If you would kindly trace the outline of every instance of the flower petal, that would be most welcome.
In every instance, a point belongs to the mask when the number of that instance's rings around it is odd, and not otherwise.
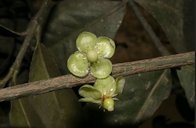
[[[79,77],[83,77],[87,75],[89,71],[89,64],[86,56],[84,56],[86,55],[82,53],[77,51],[78,52],[76,52],[69,57],[67,62],[67,66],[70,72],[75,75]]]
[[[101,106],[101,100],[96,100],[92,98],[82,98],[78,100],[81,102],[86,102],[100,104]]]
[[[116,79],[116,92],[114,93],[118,94],[121,94],[123,91],[125,83],[125,79],[122,77],[120,77]]]
[[[97,79],[95,82],[94,87],[102,93],[103,95],[111,97],[115,94],[116,88],[116,83],[115,79],[111,76],[109,76],[103,79]]]
[[[101,92],[92,86],[90,85],[82,85],[84,86],[80,87],[79,92],[80,95],[86,98],[91,98],[95,100],[100,99],[102,95]]]
[[[84,32],[80,33],[76,40],[76,45],[79,51],[87,53],[86,52],[93,49],[94,49],[94,47],[96,43],[97,38],[96,35],[90,32]]]
[[[105,78],[111,74],[112,70],[112,65],[111,61],[107,59],[102,58],[100,59],[99,59],[94,63],[91,65],[91,73],[94,77],[99,78]]]
[[[98,37],[97,42],[95,46],[96,49],[99,57],[110,58],[114,55],[115,49],[115,44],[113,40],[107,37],[101,36],[102,37]]]

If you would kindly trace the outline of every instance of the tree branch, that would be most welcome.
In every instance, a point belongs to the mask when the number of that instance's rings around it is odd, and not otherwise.
[[[66,75],[54,78],[53,78],[46,80],[37,81],[23,84],[5,88],[4,89],[0,89],[0,101],[10,100],[30,95],[35,95],[49,92],[65,88],[70,88],[87,83],[89,83],[94,82],[95,78],[91,76],[90,75],[84,78],[78,78],[72,75]],[[148,59],[132,62],[121,63],[113,65],[113,70],[112,74],[114,77],[123,76],[128,76],[133,74],[146,72],[160,70],[165,69],[182,66],[187,65],[194,64],[195,57],[194,52],[187,52],[189,53],[184,53],[173,55],[161,57],[150,59]]]
[[[0,88],[3,88],[7,82],[11,79],[13,79],[14,80],[17,75],[19,69],[22,61],[26,52],[27,49],[30,44],[31,41],[34,36],[34,34],[36,30],[36,29],[39,25],[38,23],[41,18],[41,17],[46,13],[44,12],[49,10],[47,9],[49,4],[48,1],[50,0],[45,0],[42,6],[36,15],[29,24],[26,32],[27,35],[26,36],[23,43],[17,56],[14,63],[13,64],[10,68],[9,72],[8,73],[3,80],[0,81]]]

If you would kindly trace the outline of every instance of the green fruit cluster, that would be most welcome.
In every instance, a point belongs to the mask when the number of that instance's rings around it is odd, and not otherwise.
[[[83,85],[79,90],[79,94],[84,97],[79,100],[79,101],[84,102],[89,102],[98,104],[108,111],[113,111],[114,109],[114,104],[115,96],[122,92],[124,86],[125,80],[122,78],[117,78],[116,80],[111,76],[110,75],[112,71],[112,64],[110,60],[108,59],[110,58],[114,55],[115,49],[115,44],[113,40],[107,37],[103,36],[98,37],[94,34],[90,32],[83,32],[81,33],[80,33],[76,40],[76,44],[78,51],[77,51],[71,55],[70,56],[67,61],[67,66],[70,72],[74,75],[78,77],[84,77],[89,73],[97,79],[94,85],[93,86],[89,85]]]

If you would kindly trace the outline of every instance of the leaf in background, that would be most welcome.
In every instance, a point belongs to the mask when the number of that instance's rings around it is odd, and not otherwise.
[[[13,38],[11,38],[0,36],[0,57],[1,55],[0,60],[0,77],[5,75],[6,72],[9,71],[10,66],[12,65],[12,60],[13,62],[14,55],[16,48],[16,43],[15,43]]]
[[[5,102],[0,102],[0,128],[8,128],[9,126],[9,119],[8,115],[10,106],[9,101],[3,101]]]
[[[78,100],[74,92],[70,89],[63,89],[61,90],[60,90],[36,96],[31,96],[17,100],[13,101],[12,104],[10,115],[10,121],[12,126],[17,127],[36,127],[59,128],[64,127],[69,128],[73,128],[77,126],[81,126],[81,119],[83,118],[80,118],[81,112],[80,103],[79,105]],[[34,81],[38,80],[47,79],[51,77],[54,77],[60,74],[56,64],[53,59],[54,57],[50,52],[44,45],[40,44],[39,44],[34,53],[32,60],[29,77],[29,81]]]
[[[185,5],[184,4],[183,0],[147,0],[149,1],[143,0],[134,0],[140,5],[154,17],[161,26],[165,33],[168,39],[177,52],[184,52],[191,49],[187,49],[190,42],[186,42],[185,39],[184,32],[183,32],[185,27],[184,20],[183,10]],[[188,47],[190,48],[190,46]]]
[[[0,77],[4,76],[9,70],[9,69],[13,62],[18,52],[19,47],[20,48],[22,37],[18,37],[22,34],[15,32],[18,31],[25,31],[26,29],[27,24],[29,20],[29,14],[28,17],[24,17],[28,15],[24,15],[29,13],[29,12],[22,7],[28,8],[23,0],[16,0],[14,1],[0,1]]]
[[[76,50],[75,42],[76,38],[81,31],[89,31],[94,33],[98,36],[104,35],[105,36],[112,38],[115,36],[116,32],[120,25],[125,11],[125,6],[126,4],[120,1],[116,1],[102,0],[100,3],[100,0],[75,0],[69,1],[70,0],[65,0],[61,2],[53,9],[53,11],[49,19],[48,25],[47,23],[45,27],[45,34],[43,38],[44,41],[46,46],[50,48],[54,53],[56,55],[57,63],[60,67],[61,71],[66,74],[66,63],[68,56]]]
[[[118,99],[119,99],[115,104],[115,108],[114,112],[102,113],[100,112],[96,115],[95,120],[101,120],[103,124],[106,124],[110,126],[117,126],[121,127],[126,126],[131,126],[131,124],[134,124],[143,120],[153,115],[154,113],[158,108],[162,102],[164,100],[169,96],[171,89],[171,85],[170,74],[169,70],[164,70],[166,71],[160,71],[145,73],[134,75],[131,76],[126,78],[126,81],[124,89],[121,95],[119,95]],[[85,110],[88,112],[91,107],[90,105],[86,106]],[[93,115],[89,115],[89,117],[93,117]]]
[[[192,66],[185,66],[180,69],[182,70],[177,70],[177,71],[180,81],[181,84],[183,89],[185,90],[185,94],[190,106],[193,107],[195,106],[195,69],[194,65],[190,65]]]

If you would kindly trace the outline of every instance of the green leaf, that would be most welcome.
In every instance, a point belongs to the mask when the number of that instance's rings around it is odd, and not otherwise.
[[[164,70],[166,71],[158,71],[139,74],[134,75],[127,77],[126,78],[126,82],[122,94],[117,97],[119,100],[115,102],[115,107],[113,112],[109,113],[102,113],[100,112],[96,113],[96,117],[92,119],[97,121],[95,125],[103,124],[109,126],[114,126],[119,127],[128,126],[137,122],[139,122],[153,115],[154,113],[159,107],[163,101],[164,100],[169,96],[171,89],[171,82],[170,78],[171,78],[169,70]],[[88,111],[89,109],[94,112],[98,110],[95,109],[90,109],[93,108],[89,105],[88,105],[84,109]],[[90,117],[94,116],[89,113],[89,117]]]
[[[165,33],[168,39],[177,52],[184,52],[188,50],[188,46],[190,43],[186,41],[185,42],[185,37],[184,28],[187,27],[185,23],[185,21],[188,19],[183,18],[187,15],[185,14],[184,13],[184,7],[189,8],[189,6],[187,6],[183,3],[186,1],[180,0],[147,0],[149,1],[143,0],[134,0],[141,6],[154,17],[161,26]]]
[[[115,94],[116,88],[116,83],[115,79],[111,76],[108,76],[108,77],[101,79],[97,79],[95,82],[94,87],[98,90],[104,95],[107,96],[111,96],[111,97]]]
[[[0,77],[3,77],[9,69],[12,63],[13,63],[12,60],[15,53],[16,47],[16,43],[14,42],[14,38],[8,37],[6,37],[0,36],[0,42],[1,40],[0,45]]]
[[[102,95],[100,91],[95,88],[94,86],[88,85],[82,85],[84,86],[80,87],[79,92],[80,95],[86,98],[99,99],[100,99]]]
[[[10,118],[11,126],[16,127],[45,127],[49,128],[60,127],[66,127],[70,128],[75,127],[78,125],[81,125],[81,117],[80,119],[81,109],[76,96],[71,89],[63,89],[61,90],[47,93],[36,96],[31,96],[24,98],[22,98],[18,100],[12,101],[11,107]],[[46,79],[60,75],[59,71],[55,62],[53,59],[54,57],[47,48],[40,44],[39,43],[34,53],[31,64],[29,77],[29,81],[34,81],[39,80]]]
[[[2,25],[7,26],[10,28],[14,28],[14,23],[13,21],[9,19],[3,19],[5,18],[1,19],[0,20],[0,27],[1,25],[0,30],[0,78],[5,77],[3,76],[7,74],[6,73],[9,69],[11,65],[14,62],[12,62],[16,52],[15,51],[17,48],[17,44],[14,39],[13,37],[8,37],[6,36],[4,31],[1,31],[1,29]],[[6,12],[1,12],[4,13]],[[8,33],[9,35],[9,32]],[[2,34],[3,33],[5,34]]]
[[[76,44],[75,46],[76,39],[80,32],[84,31],[88,31],[93,33],[98,36],[106,36],[112,38],[114,37],[122,21],[124,14],[125,10],[125,6],[126,4],[120,1],[114,1],[102,0],[100,3],[100,0],[73,0],[71,3],[69,0],[65,0],[61,2],[56,6],[55,7],[51,13],[50,19],[47,23],[46,30],[43,39],[45,43],[45,45],[51,49],[54,53],[56,56],[57,63],[60,67],[61,71],[65,72],[63,73],[68,73],[64,63],[73,52],[76,51]]]
[[[185,90],[185,94],[190,106],[193,107],[195,106],[195,66],[193,65],[189,66],[185,66],[180,69],[182,70],[177,70],[177,71],[180,81],[181,84],[183,89]]]

